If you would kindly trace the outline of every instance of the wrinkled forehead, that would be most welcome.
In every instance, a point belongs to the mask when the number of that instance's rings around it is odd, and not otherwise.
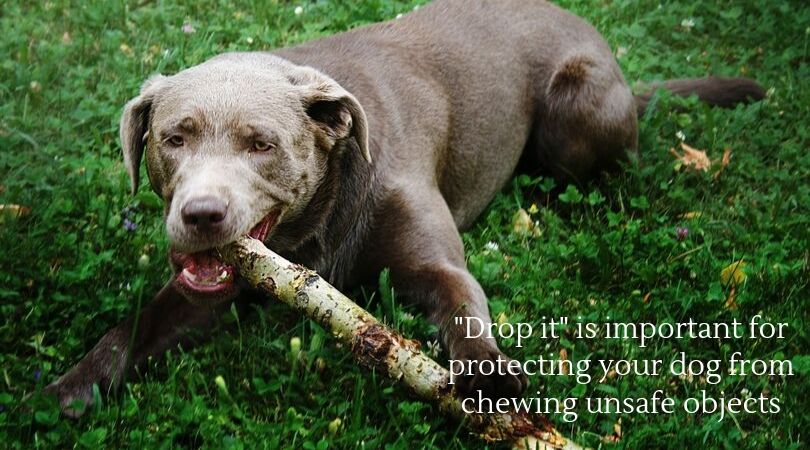
[[[198,66],[173,75],[153,105],[153,126],[157,128],[168,128],[183,121],[193,120],[206,128],[227,129],[239,125],[260,122],[265,126],[288,127],[294,125],[302,110],[300,96],[293,85],[280,73],[230,61]]]

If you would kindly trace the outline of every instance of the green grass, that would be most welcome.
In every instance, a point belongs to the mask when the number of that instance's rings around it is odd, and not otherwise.
[[[119,156],[117,128],[121,107],[150,73],[173,73],[223,51],[271,49],[393,17],[421,1],[307,1],[302,15],[294,15],[295,2],[255,8],[248,2],[30,2],[11,0],[0,5],[0,203],[30,206],[29,216],[0,222],[0,443],[9,448],[69,447],[348,448],[479,448],[482,444],[428,405],[414,400],[380,376],[359,369],[319,326],[278,305],[251,317],[225,316],[212,344],[188,352],[178,349],[127,385],[119,395],[105,396],[83,419],[60,419],[55,405],[35,395],[28,410],[20,402],[77,362],[105,331],[134,310],[138,297],[149,298],[168,277],[160,206],[148,189],[132,199]],[[746,319],[756,313],[791,326],[787,340],[660,341],[643,350],[626,341],[540,340],[509,353],[518,360],[567,351],[570,358],[617,356],[666,359],[679,350],[699,358],[725,358],[738,349],[751,357],[793,359],[799,373],[792,377],[726,377],[716,386],[671,377],[617,378],[582,389],[566,377],[533,378],[531,389],[559,397],[599,395],[646,396],[658,388],[681,400],[704,388],[715,396],[767,392],[782,399],[782,414],[742,414],[718,423],[716,415],[621,416],[623,436],[618,444],[602,444],[599,437],[611,434],[619,416],[581,414],[573,425],[551,416],[562,432],[594,447],[659,448],[806,448],[808,429],[808,286],[810,178],[810,59],[810,8],[802,1],[636,1],[590,2],[567,0],[559,2],[591,21],[623,55],[619,60],[629,82],[711,74],[753,76],[771,91],[766,102],[726,111],[662,95],[641,121],[641,164],[599,185],[581,191],[569,186],[560,197],[547,180],[516,177],[464,238],[470,268],[489,295],[492,313],[513,322],[565,315],[591,320],[658,321]],[[414,309],[389,303],[374,287],[353,293],[359,302],[409,335],[426,341],[435,333]],[[727,146],[733,150],[731,163],[716,180],[709,174],[676,171],[668,149],[676,145],[679,130],[690,144],[718,159]],[[736,289],[736,309],[724,306],[731,287],[720,282],[721,269],[742,258],[748,279]],[[512,231],[512,214],[535,203],[539,236],[525,237]],[[121,210],[131,206],[135,232],[123,229]],[[303,341],[299,358],[290,357],[289,341],[295,335]],[[678,241],[675,227],[688,227],[688,237]],[[228,395],[215,385],[217,375],[227,383]],[[192,35],[182,32],[186,20],[197,30]],[[682,219],[686,212],[701,212],[698,218]]]

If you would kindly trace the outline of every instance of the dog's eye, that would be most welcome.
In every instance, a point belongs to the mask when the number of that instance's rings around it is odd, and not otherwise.
[[[275,146],[275,145],[269,142],[264,141],[260,140],[256,140],[253,144],[251,150],[253,151],[262,152],[271,150],[276,147]]]
[[[173,146],[178,147],[183,145],[184,144],[184,140],[182,136],[178,135],[174,135],[170,137],[169,137],[167,141]]]

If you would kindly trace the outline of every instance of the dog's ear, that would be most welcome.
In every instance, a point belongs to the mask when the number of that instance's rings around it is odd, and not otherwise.
[[[323,132],[328,140],[333,144],[342,139],[353,137],[364,159],[370,163],[371,157],[369,149],[367,123],[365,112],[357,99],[334,80],[323,74],[311,68],[299,67],[297,72],[287,77],[289,81],[302,89],[302,99],[308,116]]]
[[[142,85],[140,94],[126,104],[120,123],[120,136],[125,166],[131,181],[131,191],[133,195],[137,192],[139,181],[139,169],[146,143],[151,107],[156,94],[166,79],[163,75],[153,75]]]

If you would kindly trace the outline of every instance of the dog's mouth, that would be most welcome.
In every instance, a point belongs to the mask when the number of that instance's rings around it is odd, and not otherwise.
[[[193,253],[183,253],[172,250],[170,257],[172,261],[178,269],[175,279],[175,286],[190,300],[206,300],[227,299],[229,295],[235,292],[235,283],[238,273],[234,267],[224,263],[219,258],[215,248]],[[248,235],[253,238],[261,241],[265,240],[276,223],[279,216],[278,212],[272,212],[266,216],[256,225],[252,228]]]

